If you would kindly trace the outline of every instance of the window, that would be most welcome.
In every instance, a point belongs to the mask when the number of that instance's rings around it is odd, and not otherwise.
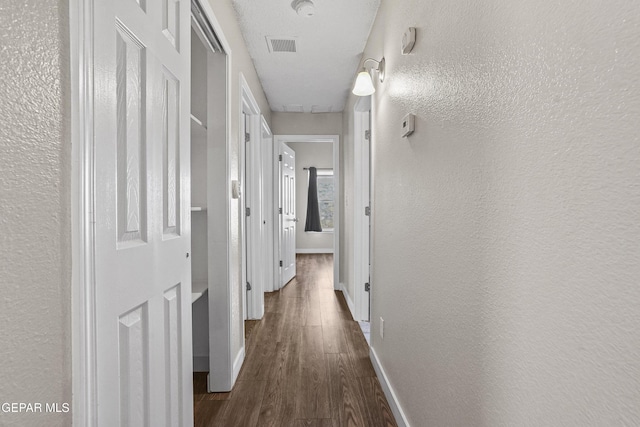
[[[332,169],[322,169],[317,171],[317,184],[318,202],[322,231],[334,231],[334,222],[333,218],[334,210],[334,177]]]

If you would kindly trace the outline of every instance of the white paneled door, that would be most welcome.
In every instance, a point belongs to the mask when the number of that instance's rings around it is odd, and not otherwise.
[[[295,152],[286,143],[280,143],[280,205],[281,213],[280,240],[281,244],[280,249],[282,265],[281,283],[281,287],[288,283],[296,274],[296,228],[298,220],[296,217],[296,200],[295,196],[296,192],[295,167]]]
[[[97,426],[192,426],[191,318],[189,177],[190,3],[186,0],[95,0],[94,5],[94,65],[95,208],[96,302]]]

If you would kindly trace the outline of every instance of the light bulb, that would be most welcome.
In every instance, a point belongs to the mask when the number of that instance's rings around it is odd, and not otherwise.
[[[373,94],[375,90],[370,74],[364,68],[357,76],[352,93],[358,96],[367,96]]]

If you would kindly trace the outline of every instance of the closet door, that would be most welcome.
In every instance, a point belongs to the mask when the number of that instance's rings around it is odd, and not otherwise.
[[[94,60],[96,185],[95,216],[96,252],[97,422],[98,426],[192,426],[191,315],[189,184],[190,3],[186,0],[95,0],[94,24],[95,56]]]

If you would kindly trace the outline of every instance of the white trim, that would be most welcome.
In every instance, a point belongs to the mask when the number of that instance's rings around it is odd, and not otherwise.
[[[318,175],[316,176],[332,176],[334,175],[333,170],[333,168],[317,168],[316,174]]]
[[[340,288],[346,301],[351,314],[353,319],[355,319],[355,307],[353,301],[350,296],[346,286],[344,283],[340,283]]]
[[[208,1],[197,0],[205,15],[212,27],[216,36],[228,58],[230,63],[231,55],[231,46],[227,40],[223,32],[222,27],[216,17]],[[231,67],[229,64],[229,77],[230,75]],[[229,97],[231,96],[231,92],[229,89]],[[229,122],[230,124],[230,118],[228,118]]]
[[[339,290],[340,285],[339,281],[340,243],[340,202],[341,198],[340,185],[341,180],[340,169],[340,135],[274,135],[274,147],[279,147],[281,143],[306,142],[329,142],[333,144],[333,162],[334,178],[338,184],[335,189],[334,194],[334,240],[334,272],[333,281],[335,290]],[[279,236],[279,224],[274,225]],[[280,249],[278,246],[277,254],[280,258]],[[277,283],[280,283],[280,278]]]
[[[334,250],[333,248],[297,248],[296,251],[297,254],[331,254],[335,251]]]
[[[280,186],[281,162],[279,161],[280,149],[280,144],[276,143],[275,136],[272,135],[272,177],[271,181],[272,189],[271,193],[273,205],[273,221],[271,225],[273,237],[273,255],[274,259],[273,282],[273,291],[277,291],[282,288],[281,278],[282,276],[282,266],[280,266],[280,241],[281,235],[280,231],[281,225],[281,215],[279,211],[280,201]]]
[[[243,364],[245,357],[245,346],[243,345],[240,349],[234,361],[233,366],[233,383],[235,384]]]
[[[72,170],[71,180],[72,272],[72,367],[73,424],[92,427],[97,424],[97,379],[96,342],[95,259],[94,204],[94,182],[93,99],[93,0],[71,0],[69,9],[70,17],[71,108]]]
[[[261,140],[261,114],[259,106],[242,72],[239,72],[240,99],[238,116],[240,121],[244,113],[247,117],[249,122],[247,130],[242,122],[239,126],[239,134],[240,175],[245,196],[240,198],[240,206],[242,218],[241,224],[242,266],[242,284],[243,305],[246,309],[243,319],[261,319],[264,314],[264,288],[260,257],[262,253],[262,220],[261,216],[262,196]],[[244,131],[251,135],[252,150],[247,158]],[[247,247],[247,235],[246,222],[250,224],[251,247]],[[248,164],[252,172],[250,176],[251,182],[244,182],[247,170]],[[248,204],[252,209],[251,216],[247,217],[244,212]],[[252,289],[248,293],[245,289],[246,282],[251,281]],[[247,265],[247,255],[251,261]]]
[[[263,276],[264,280],[263,287],[263,292],[271,292],[276,290],[274,279],[274,270],[277,263],[276,256],[274,251],[272,225],[275,220],[274,214],[275,214],[273,194],[274,187],[273,178],[273,136],[269,126],[263,115],[261,115],[261,136],[260,134],[262,153],[262,187],[263,195],[261,209],[261,214],[263,219],[263,223],[260,227],[263,238],[263,243],[262,254],[264,255],[263,262]]]
[[[365,139],[365,132],[370,130],[369,121],[371,112],[362,110],[371,104],[361,101],[354,108],[354,124],[353,128],[354,150],[354,187],[353,220],[354,228],[353,245],[354,267],[354,281],[355,287],[354,296],[356,311],[354,319],[360,321],[368,321],[370,310],[370,293],[364,290],[364,284],[370,282],[370,252],[370,228],[371,216],[365,217],[365,208],[369,205],[371,213],[370,186],[370,154],[369,150],[370,142]]]
[[[395,392],[381,364],[373,347],[370,347],[370,358],[388,402],[394,415],[398,427],[410,427],[410,425],[399,402]]]

